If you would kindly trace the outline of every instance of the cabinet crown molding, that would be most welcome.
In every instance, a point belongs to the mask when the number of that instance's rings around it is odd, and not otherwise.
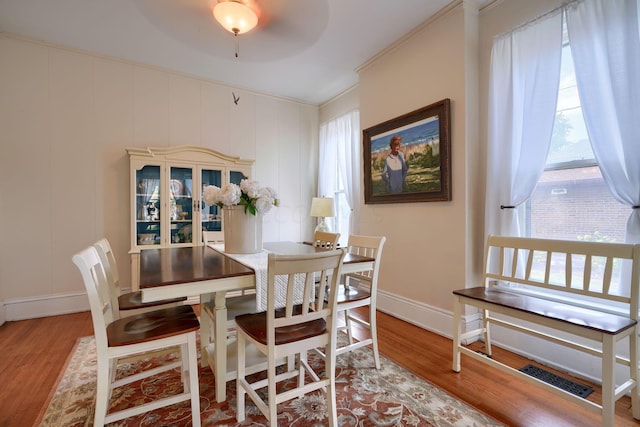
[[[227,155],[206,147],[191,145],[178,145],[180,146],[158,147],[132,147],[126,148],[129,157],[142,158],[148,158],[161,157],[168,160],[174,160],[201,161],[216,163],[220,162],[226,164],[233,164],[247,166],[252,166],[255,161],[248,159],[243,159],[239,157]]]

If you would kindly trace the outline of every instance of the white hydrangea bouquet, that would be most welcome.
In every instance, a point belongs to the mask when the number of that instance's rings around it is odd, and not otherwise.
[[[204,201],[208,205],[216,205],[220,207],[240,205],[244,206],[244,212],[249,213],[255,216],[257,213],[264,214],[268,213],[273,206],[278,206],[279,202],[275,190],[269,187],[261,187],[257,181],[245,179],[239,185],[231,183],[223,185],[221,188],[212,185],[204,187],[203,192]]]

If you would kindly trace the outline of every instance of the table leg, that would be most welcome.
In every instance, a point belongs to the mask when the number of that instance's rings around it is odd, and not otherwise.
[[[213,320],[207,311],[211,304],[212,300],[212,294],[200,294],[200,329],[201,363],[201,367],[205,367],[209,366],[207,351],[207,347],[211,342],[211,337],[213,326]]]
[[[131,291],[138,291],[140,288],[140,253],[131,253]]]
[[[218,403],[222,402],[226,400],[227,361],[227,319],[226,296],[226,291],[215,292],[215,319],[214,323],[215,331],[215,353],[214,357],[215,371],[216,399]]]

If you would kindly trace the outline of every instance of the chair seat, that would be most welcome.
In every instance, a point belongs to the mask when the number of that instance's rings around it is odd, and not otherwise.
[[[107,326],[107,337],[109,346],[120,346],[150,341],[188,332],[198,330],[200,325],[195,313],[190,305],[179,306],[157,310],[116,320]]]
[[[370,291],[360,289],[352,286],[348,288],[341,286],[339,289],[337,299],[337,304],[359,301],[364,300],[371,297]]]
[[[118,297],[119,309],[122,310],[131,310],[151,307],[173,303],[177,303],[186,301],[188,299],[186,297],[143,303],[141,298],[142,294],[140,291],[128,292],[130,293],[123,294]]]
[[[277,345],[285,344],[306,339],[323,334],[326,330],[326,321],[323,319],[315,320],[289,327],[281,327],[276,329],[275,334],[275,340]],[[236,317],[236,323],[237,327],[242,329],[248,335],[257,341],[263,344],[267,345],[267,319],[266,312],[260,312],[256,313],[244,314]],[[283,317],[284,310],[276,310],[276,317]],[[301,306],[298,305],[294,309],[294,313],[301,313]]]

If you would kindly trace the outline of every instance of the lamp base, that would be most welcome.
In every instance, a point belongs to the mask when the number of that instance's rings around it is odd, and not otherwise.
[[[315,229],[315,232],[331,232],[330,228],[329,227],[324,220],[325,219],[322,219]]]

